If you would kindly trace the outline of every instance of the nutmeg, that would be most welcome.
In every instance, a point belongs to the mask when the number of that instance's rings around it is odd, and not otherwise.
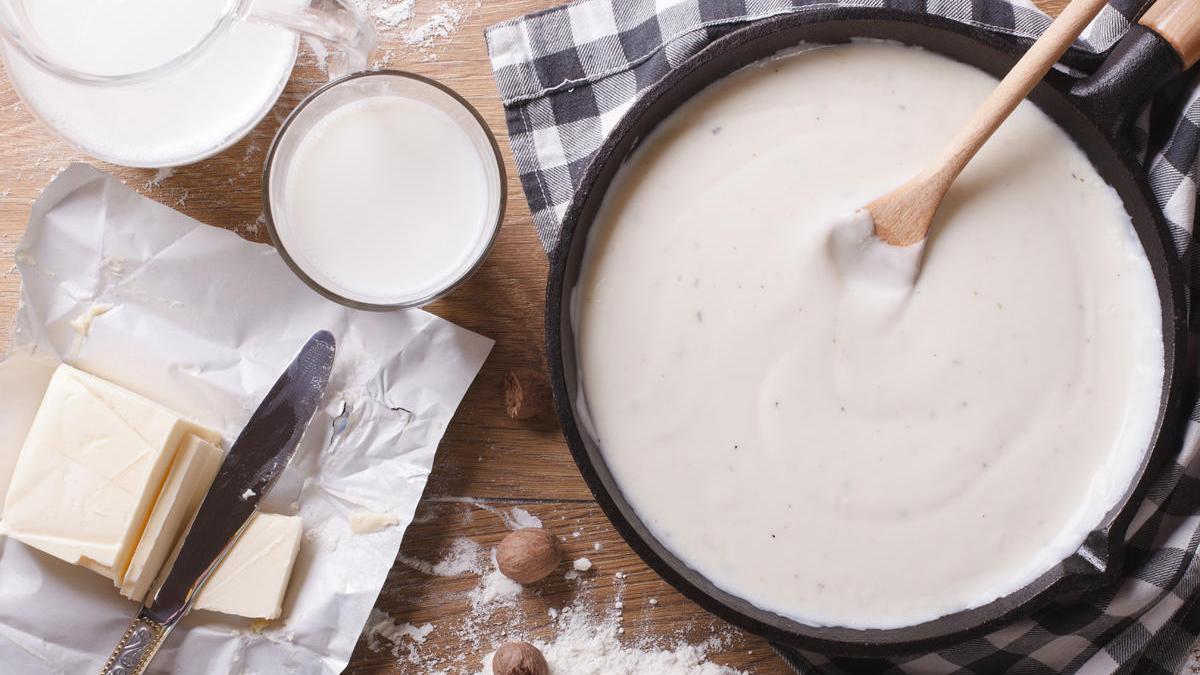
[[[507,577],[522,584],[530,584],[545,578],[561,563],[561,556],[557,540],[551,531],[543,528],[526,528],[512,532],[501,541],[496,550],[496,560],[499,570]]]
[[[494,653],[492,661],[492,672],[496,675],[549,675],[549,667],[542,653],[534,646],[526,642],[510,642],[503,645]]]
[[[507,371],[504,380],[504,392],[506,413],[512,419],[527,420],[552,411],[552,393],[548,377],[540,371],[527,368],[517,368]]]

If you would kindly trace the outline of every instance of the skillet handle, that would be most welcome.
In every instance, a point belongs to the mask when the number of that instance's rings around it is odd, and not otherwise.
[[[1185,69],[1200,61],[1200,3],[1195,0],[1158,0],[1146,12],[1139,21],[1140,24],[1152,30],[1168,42],[1179,56]]]
[[[1200,59],[1200,0],[1157,0],[1145,13],[1137,25],[1132,26],[1112,50],[1094,74],[1071,85],[1070,92],[1078,105],[1110,138],[1125,139],[1129,129],[1145,106],[1162,87]]]

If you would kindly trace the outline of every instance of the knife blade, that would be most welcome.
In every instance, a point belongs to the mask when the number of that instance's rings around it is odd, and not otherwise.
[[[197,512],[170,569],[166,574],[152,600],[143,606],[101,671],[103,675],[137,675],[143,672],[175,624],[185,615],[197,593],[240,536],[260,501],[271,488],[289,462],[323,395],[329,379],[336,348],[335,338],[328,331],[320,331],[311,337],[262,401],[228,452]]]

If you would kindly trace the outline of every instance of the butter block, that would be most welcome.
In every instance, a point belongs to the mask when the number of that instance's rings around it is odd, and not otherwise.
[[[8,535],[65,561],[90,568],[120,584],[183,437],[189,433],[211,442],[219,442],[218,434],[186,420],[166,407],[91,375],[63,364],[54,372],[13,471],[0,519]]]
[[[208,490],[222,462],[222,453],[218,447],[190,433],[184,441],[165,481],[130,561],[123,580],[119,585],[122,595],[140,602],[154,582],[164,562],[168,558]]]
[[[258,512],[254,514],[242,535],[199,593],[193,607],[251,618],[274,619],[281,614],[283,601],[302,537],[302,519],[298,517]]]

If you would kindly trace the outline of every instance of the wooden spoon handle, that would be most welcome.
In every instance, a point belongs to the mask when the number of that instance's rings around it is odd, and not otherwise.
[[[1143,16],[1139,23],[1155,32],[1166,40],[1175,50],[1182,60],[1185,69],[1200,61],[1200,0],[1158,0]]]
[[[895,246],[908,246],[924,240],[937,209],[949,188],[970,160],[1003,122],[1045,75],[1087,25],[1107,5],[1107,0],[1072,0],[1047,30],[1029,49],[976,111],[970,120],[949,143],[937,160],[926,167],[922,173],[898,188],[866,205],[875,223],[875,232],[880,239]]]
[[[1047,30],[1030,48],[977,110],[970,121],[949,144],[940,161],[934,164],[935,171],[948,187],[988,139],[1061,57],[1087,25],[1107,5],[1107,0],[1072,0]],[[1183,4],[1196,4],[1198,0],[1186,0]]]

